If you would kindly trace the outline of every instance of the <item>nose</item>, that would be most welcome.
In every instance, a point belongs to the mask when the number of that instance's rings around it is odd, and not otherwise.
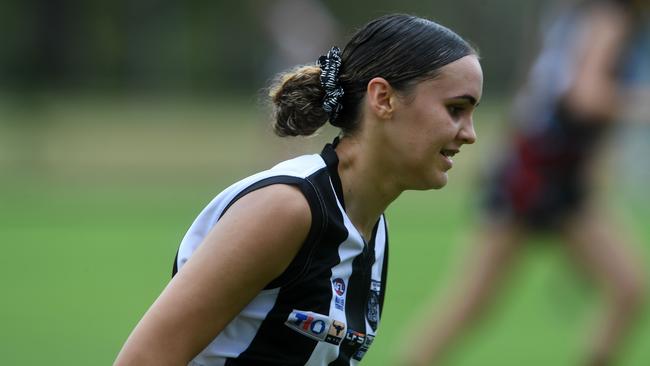
[[[473,120],[469,119],[463,126],[459,132],[458,137],[464,144],[471,144],[475,143],[477,137],[474,129]]]

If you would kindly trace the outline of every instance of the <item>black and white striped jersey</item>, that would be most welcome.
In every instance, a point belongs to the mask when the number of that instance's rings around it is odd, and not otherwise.
[[[174,274],[183,266],[213,226],[232,203],[249,192],[273,184],[290,184],[299,187],[309,202],[312,216],[312,225],[307,239],[285,272],[268,284],[189,365],[356,365],[362,358],[375,337],[381,314],[386,284],[388,245],[386,222],[383,214],[375,225],[371,238],[366,242],[350,221],[345,211],[341,185],[337,170],[338,160],[333,145],[327,144],[321,154],[301,156],[281,163],[270,169],[241,180],[225,190],[212,200],[196,219],[182,241],[174,265]]]

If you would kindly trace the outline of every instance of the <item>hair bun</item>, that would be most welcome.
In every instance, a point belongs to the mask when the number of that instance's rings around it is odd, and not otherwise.
[[[312,134],[326,123],[328,119],[328,114],[322,106],[322,102],[325,97],[325,93],[319,79],[321,72],[320,68],[313,66],[303,66],[281,75],[276,81],[269,94],[274,105],[274,132],[280,136],[308,136]]]

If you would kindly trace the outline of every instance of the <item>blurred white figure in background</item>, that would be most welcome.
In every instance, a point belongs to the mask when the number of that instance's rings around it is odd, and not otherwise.
[[[311,62],[319,56],[323,49],[328,49],[332,46],[331,42],[338,39],[338,33],[339,24],[328,9],[319,0],[279,0],[270,3],[266,14],[260,14],[268,33],[276,48],[272,54],[268,67],[274,72],[283,70],[294,65],[299,65]]]

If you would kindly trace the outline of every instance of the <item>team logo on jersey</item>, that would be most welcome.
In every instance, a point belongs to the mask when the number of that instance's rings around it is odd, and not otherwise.
[[[342,296],[345,293],[346,287],[344,280],[340,278],[337,278],[332,281],[332,282],[334,290],[338,296]]]
[[[345,339],[347,344],[351,346],[354,346],[359,347],[363,345],[366,339],[366,334],[361,332],[355,331],[349,328],[346,332]]]
[[[380,296],[381,282],[373,280],[371,282],[371,286],[368,298],[366,316],[367,320],[371,327],[373,331],[376,331],[379,322],[380,312]]]
[[[340,310],[344,310],[345,306],[345,300],[344,298],[339,296],[335,296],[335,308]]]
[[[355,353],[352,357],[354,359],[358,361],[361,361],[364,356],[373,342],[374,340],[374,335],[368,334],[367,334],[364,342]]]
[[[325,339],[326,342],[336,345],[340,344],[346,332],[346,325],[342,322],[335,320],[333,320],[327,335]]]
[[[332,319],[324,315],[307,311],[293,310],[287,319],[285,325],[298,332],[308,337],[318,341],[324,341],[336,345],[340,344],[345,334],[346,327],[345,323]]]
[[[312,312],[293,310],[289,316],[285,324],[294,330],[313,339],[320,341],[324,340],[331,323],[330,319],[326,316]]]
[[[376,280],[371,280],[371,285],[370,287],[371,291],[376,292],[380,292],[381,288],[381,282]]]

